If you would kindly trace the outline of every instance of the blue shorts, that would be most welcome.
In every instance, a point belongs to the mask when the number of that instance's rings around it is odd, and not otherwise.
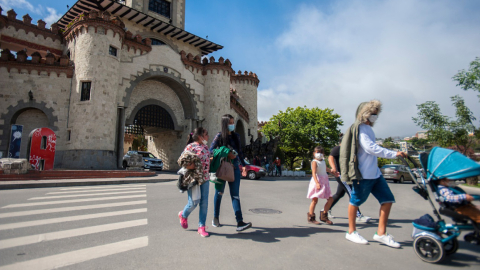
[[[380,204],[389,203],[395,203],[395,198],[383,176],[378,177],[380,178],[374,179],[365,179],[358,181],[353,181],[352,191],[350,200],[350,204],[354,206],[358,207],[365,202],[371,193],[378,200]]]

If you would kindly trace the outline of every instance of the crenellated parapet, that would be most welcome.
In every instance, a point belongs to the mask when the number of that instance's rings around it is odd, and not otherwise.
[[[32,23],[32,18],[27,14],[23,16],[23,20],[16,19],[17,13],[12,9],[8,11],[6,16],[2,14],[3,9],[0,6],[0,29],[8,27],[13,27],[17,31],[22,30],[26,33],[33,33],[36,38],[39,34],[45,38],[51,38],[53,41],[58,40],[62,43],[63,38],[60,32],[60,27],[56,24],[52,24],[50,29],[46,29],[46,23],[42,20],[38,20],[36,25]]]
[[[87,33],[90,27],[94,28],[95,33],[97,33],[101,27],[106,32],[110,29],[113,33],[113,37],[118,36],[122,42],[122,46],[127,47],[127,50],[134,49],[135,51],[140,50],[142,54],[152,51],[151,42],[149,38],[142,40],[142,36],[138,35],[133,36],[131,32],[125,30],[125,24],[117,17],[112,17],[108,11],[99,11],[91,10],[93,11],[83,13],[69,23],[63,31],[64,31],[65,40],[70,41],[80,34],[83,27]]]
[[[243,73],[240,71],[239,70],[237,74],[232,74],[231,79],[232,82],[236,82],[234,81],[246,83],[254,85],[258,87],[260,81],[259,80],[259,79],[255,73],[251,72],[244,71],[244,73]]]
[[[64,36],[67,41],[71,41],[72,40],[81,33],[81,29],[85,28],[86,32],[88,32],[90,27],[94,28],[95,33],[97,33],[100,27],[105,30],[105,34],[110,29],[113,33],[114,38],[118,34],[120,39],[124,40],[125,34],[124,27],[126,26],[118,19],[116,17],[112,18],[109,12],[98,12],[94,10],[90,12],[85,12],[81,14],[70,22],[64,29]]]
[[[127,47],[127,51],[131,50],[132,48],[136,54],[137,49],[138,51],[139,49],[142,55],[145,52],[150,52],[152,49],[151,45],[152,43],[151,39],[149,38],[142,40],[142,37],[139,35],[132,36],[134,35],[129,31],[128,30],[125,34],[125,38],[124,43],[123,45]]]
[[[73,64],[66,55],[56,58],[52,53],[48,53],[44,59],[39,52],[34,52],[31,56],[31,60],[28,60],[27,54],[24,50],[18,51],[15,56],[9,49],[3,49],[1,53],[0,60],[0,67],[6,67],[9,73],[11,69],[17,69],[19,73],[26,71],[30,74],[35,71],[39,74],[46,71],[49,76],[51,72],[55,72],[58,77],[61,73],[65,73],[68,78],[71,78],[73,75],[74,68]]]
[[[209,71],[211,75],[212,74],[220,74],[221,71],[223,75],[230,76],[235,73],[232,68],[232,64],[229,59],[225,59],[222,57],[220,57],[217,63],[212,55],[209,59],[205,58],[202,61],[200,55],[194,56],[190,53],[187,55],[185,51],[182,50],[180,53],[182,61],[187,69],[191,69],[193,71],[199,72],[201,71],[203,75],[207,75]]]

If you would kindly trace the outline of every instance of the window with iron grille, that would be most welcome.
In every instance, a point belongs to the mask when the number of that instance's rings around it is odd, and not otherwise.
[[[116,48],[112,46],[110,46],[109,49],[109,54],[116,57],[117,55],[117,48]]]
[[[81,101],[86,101],[90,100],[90,94],[91,86],[91,82],[82,82],[81,93]]]
[[[150,0],[149,3],[149,10],[155,12],[168,18],[170,18],[170,3],[169,1],[161,0]]]

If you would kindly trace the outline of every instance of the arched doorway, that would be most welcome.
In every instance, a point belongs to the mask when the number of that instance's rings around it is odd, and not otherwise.
[[[169,111],[160,105],[150,104],[142,107],[137,111],[134,110],[134,119],[127,122],[131,123],[125,127],[125,136],[124,151],[133,150],[146,150],[148,146],[147,142],[138,144],[140,137],[148,136],[152,137],[167,131],[171,131],[175,130],[175,123]]]
[[[158,100],[149,99],[138,103],[126,121],[124,145],[124,154],[129,150],[138,150],[147,151],[151,153],[156,157],[162,160],[164,164],[164,169],[172,169],[176,163],[178,156],[176,147],[179,145],[179,136],[183,131],[178,126],[175,114],[169,106]]]
[[[42,111],[38,109],[32,108],[27,108],[17,115],[19,116],[10,124],[23,125],[22,141],[20,151],[20,158],[27,158],[27,152],[29,136],[30,132],[37,128],[45,127],[49,127],[49,121],[47,115]]]
[[[240,139],[242,147],[244,147],[246,144],[246,135],[245,128],[242,121],[240,120],[238,120],[236,125],[235,132],[236,132],[240,135]]]

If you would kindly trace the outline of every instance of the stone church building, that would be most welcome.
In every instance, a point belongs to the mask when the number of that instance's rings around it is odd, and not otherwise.
[[[178,167],[176,161],[183,149],[189,134],[195,127],[204,126],[212,135],[220,131],[220,119],[223,114],[232,114],[236,121],[236,129],[244,143],[257,138],[257,89],[259,82],[257,75],[251,72],[234,71],[228,59],[211,57],[207,55],[224,47],[185,30],[185,0],[78,0],[49,30],[41,19],[35,25],[28,14],[19,19],[14,10],[5,11],[0,9],[0,46],[2,50],[0,60],[0,155],[7,157],[12,124],[23,125],[23,132],[20,157],[26,158],[29,133],[36,128],[48,127],[57,134],[55,168],[84,169],[115,169],[121,167],[124,153],[124,141],[126,134],[143,134],[147,137],[149,150],[164,161],[165,169],[174,169]]]

